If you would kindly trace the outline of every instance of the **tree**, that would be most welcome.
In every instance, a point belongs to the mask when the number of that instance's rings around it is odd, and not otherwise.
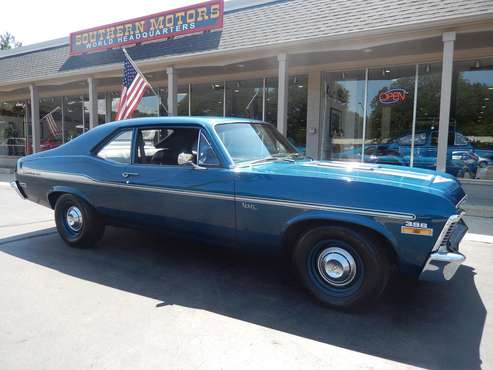
[[[22,42],[17,42],[14,36],[8,32],[3,33],[5,34],[0,35],[0,50],[2,50],[14,48],[22,46]]]

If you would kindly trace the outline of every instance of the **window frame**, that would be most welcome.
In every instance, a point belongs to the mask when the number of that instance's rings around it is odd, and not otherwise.
[[[139,163],[137,160],[138,151],[137,153],[137,140],[136,140],[139,130],[150,130],[154,129],[158,130],[163,129],[194,129],[198,131],[197,152],[197,163],[198,161],[198,156],[200,141],[200,136],[202,132],[215,154],[220,164],[216,166],[210,165],[201,165],[202,167],[211,168],[224,168],[224,164],[221,158],[217,153],[218,152],[214,146],[208,135],[207,131],[201,126],[196,124],[184,125],[171,124],[157,124],[146,126],[142,126],[134,127],[134,138],[132,148],[132,152],[131,165],[136,166],[154,167],[161,168],[182,168],[185,166],[179,165],[166,165],[147,163]]]
[[[133,154],[135,138],[135,127],[122,127],[115,130],[108,135],[91,149],[90,153],[93,158],[114,164],[118,165],[127,166],[132,164],[133,158]],[[131,132],[130,161],[126,163],[119,162],[108,159],[103,158],[98,155],[100,151],[104,149],[111,141],[125,131]]]

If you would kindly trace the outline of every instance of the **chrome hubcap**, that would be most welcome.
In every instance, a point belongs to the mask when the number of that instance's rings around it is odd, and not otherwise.
[[[83,224],[83,220],[82,213],[78,207],[76,206],[72,206],[67,210],[66,215],[67,226],[72,230],[72,231],[77,232],[81,230]]]
[[[357,268],[356,263],[351,254],[342,248],[334,247],[326,248],[319,254],[318,261],[318,270],[322,278],[328,283],[337,287],[343,287],[349,285],[355,278]]]

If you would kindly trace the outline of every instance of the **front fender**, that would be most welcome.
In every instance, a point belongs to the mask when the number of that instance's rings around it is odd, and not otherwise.
[[[346,214],[324,211],[313,211],[308,211],[294,217],[287,222],[283,230],[282,234],[285,235],[291,227],[302,222],[313,221],[326,221],[339,222],[357,225],[373,230],[387,239],[395,250],[397,245],[397,241],[393,233],[385,227],[385,221],[381,222],[377,222],[375,218],[366,216],[350,214]]]

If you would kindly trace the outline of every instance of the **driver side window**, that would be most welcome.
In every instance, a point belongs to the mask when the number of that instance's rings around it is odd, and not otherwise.
[[[195,163],[197,163],[197,153],[199,129],[191,127],[158,127],[156,128],[144,128],[138,130],[136,141],[136,163],[140,164],[163,165],[179,165],[178,158],[188,158]]]

